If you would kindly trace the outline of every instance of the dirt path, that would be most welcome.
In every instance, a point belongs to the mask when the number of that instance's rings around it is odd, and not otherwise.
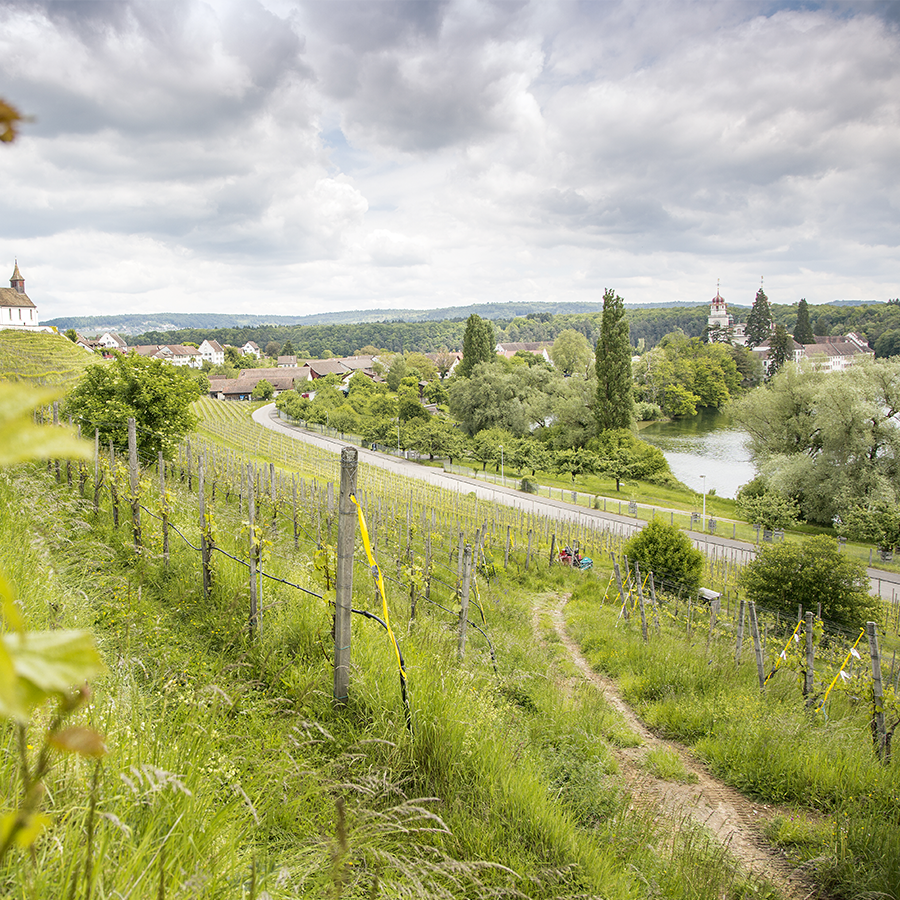
[[[676,820],[688,816],[709,830],[751,874],[769,881],[787,897],[802,900],[816,895],[816,889],[776,850],[764,840],[762,828],[775,811],[772,807],[754,802],[711,776],[698,760],[682,745],[660,739],[650,732],[621,697],[613,681],[592,669],[575,642],[566,631],[563,610],[567,600],[553,597],[535,608],[535,626],[540,615],[548,615],[564,647],[583,677],[595,686],[611,706],[618,711],[643,743],[639,747],[615,750],[621,769],[635,798],[662,807]],[[683,761],[685,768],[697,778],[697,784],[684,784],[656,779],[641,764],[647,752],[655,748],[665,748],[675,751]]]

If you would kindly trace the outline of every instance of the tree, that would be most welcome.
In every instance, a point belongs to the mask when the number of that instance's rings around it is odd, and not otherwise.
[[[750,433],[750,452],[768,487],[797,499],[805,520],[829,526],[836,515],[843,518],[852,506],[900,501],[900,359],[858,363],[844,373],[824,373],[788,365],[766,384],[737,401],[733,408],[734,419]]]
[[[289,339],[283,345],[280,350],[279,355],[287,356],[291,356],[295,355],[293,344]]]
[[[874,543],[882,550],[892,550],[900,545],[900,510],[896,505],[882,500],[868,506],[856,505],[845,512],[838,526],[839,533],[856,540]]]
[[[65,337],[73,343],[77,342],[78,338],[77,332],[74,328],[70,328],[65,331]]]
[[[264,351],[265,355],[271,358],[276,358],[279,354],[281,346],[279,342],[273,340],[267,343]]]
[[[634,417],[634,406],[629,329],[624,310],[624,300],[608,288],[604,293],[600,336],[597,343],[595,364],[597,377],[597,393],[595,411],[598,427],[601,432],[610,429],[631,427]]]
[[[251,393],[251,399],[258,401],[266,401],[271,400],[274,394],[274,386],[266,379],[261,379],[254,387]]]
[[[798,304],[797,318],[793,334],[794,340],[802,344],[815,344],[815,337],[810,322],[808,304],[805,298],[801,298]]]
[[[448,420],[435,416],[415,424],[410,430],[409,441],[409,447],[420,453],[427,453],[431,461],[436,456],[449,458],[450,462],[461,454],[464,448],[465,440],[464,436]]]
[[[570,376],[576,373],[583,374],[590,362],[592,354],[590,344],[584,335],[572,329],[565,329],[557,337],[550,351],[550,356],[555,366],[566,376]]]
[[[456,361],[456,355],[450,352],[446,347],[442,347],[437,353],[435,359],[435,364],[441,379],[445,379]]]
[[[747,490],[750,485],[745,485],[737,494],[737,512],[749,523],[767,529],[788,529],[797,523],[800,511],[797,501],[763,486],[761,491]]]
[[[89,366],[66,400],[66,412],[82,422],[83,433],[89,434],[99,428],[101,442],[113,441],[113,445],[124,451],[128,443],[128,418],[136,419],[138,452],[144,460],[154,460],[161,449],[166,459],[171,459],[180,441],[196,425],[196,417],[191,409],[191,403],[202,395],[200,385],[187,371],[163,361],[145,358],[133,353],[127,356],[117,355],[111,362]]]
[[[622,480],[639,479],[662,483],[671,480],[671,471],[661,450],[641,440],[629,429],[616,429],[607,431],[591,441],[588,447],[597,459],[597,470],[616,479],[616,491],[620,490]]]
[[[768,376],[772,377],[787,362],[792,360],[793,352],[792,339],[781,324],[776,324],[770,342]]]
[[[758,346],[768,338],[772,329],[772,316],[767,296],[761,286],[757,293],[747,321],[745,331],[748,347]]]
[[[469,377],[477,365],[495,360],[496,356],[493,324],[488,320],[484,320],[474,312],[468,319],[463,339],[463,358],[457,368],[457,374],[461,377],[465,378]]]
[[[739,582],[748,599],[768,609],[795,615],[799,604],[806,610],[816,610],[818,603],[822,604],[822,618],[847,628],[858,627],[868,620],[877,617],[879,600],[869,594],[869,580],[862,562],[840,551],[836,540],[824,535],[818,535],[799,544],[785,543],[763,547],[741,573]]]
[[[675,383],[666,387],[662,400],[662,410],[666,415],[674,418],[688,416],[693,416],[697,414],[697,408],[700,398],[681,384]]]
[[[693,546],[689,538],[676,527],[658,519],[654,519],[625,543],[624,552],[630,563],[639,563],[643,575],[653,571],[656,584],[670,582],[677,588],[683,588],[693,595],[698,591],[703,570],[703,554]]]

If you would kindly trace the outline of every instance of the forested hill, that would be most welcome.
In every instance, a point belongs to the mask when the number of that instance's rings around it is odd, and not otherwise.
[[[289,339],[298,356],[322,357],[349,355],[366,346],[398,352],[418,351],[429,352],[443,348],[461,349],[466,319],[444,320],[440,321],[416,322],[393,322],[251,327],[208,330],[200,329],[183,329],[173,332],[153,331],[134,337],[129,343],[172,343],[188,341],[198,343],[205,338],[214,338],[220,342],[239,346],[252,339],[263,348],[270,340],[282,344]],[[503,342],[536,341],[553,341],[562,330],[573,329],[585,335],[593,346],[598,338],[602,312],[555,315],[539,313],[494,322],[496,339]],[[633,344],[643,337],[646,346],[652,346],[665,334],[680,327],[688,336],[699,336],[705,328],[709,311],[708,305],[691,307],[645,308],[627,310]]]
[[[214,313],[158,313],[99,316],[64,317],[48,320],[45,324],[52,325],[63,331],[70,328],[89,334],[111,331],[124,335],[155,332],[244,328],[272,326],[348,324],[384,322],[431,322],[449,320],[463,320],[473,313],[488,319],[510,319],[530,314],[553,315],[598,311],[602,310],[602,303],[548,302],[478,303],[470,306],[425,310],[393,309],[330,311],[307,315],[290,316]]]

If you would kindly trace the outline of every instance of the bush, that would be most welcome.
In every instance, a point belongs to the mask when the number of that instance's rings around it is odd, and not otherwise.
[[[625,544],[624,551],[631,563],[638,562],[643,573],[652,571],[657,581],[663,580],[675,582],[693,594],[698,590],[703,569],[703,555],[679,529],[655,518]]]
[[[537,483],[527,478],[523,478],[519,487],[520,491],[531,494],[538,494],[538,487]]]
[[[879,600],[868,593],[870,585],[863,563],[840,552],[837,542],[828,536],[820,535],[798,544],[780,544],[764,547],[740,575],[740,584],[749,600],[768,608],[794,615],[799,604],[806,610],[816,610],[817,604],[822,603],[822,618],[846,627],[858,627],[879,616]]]

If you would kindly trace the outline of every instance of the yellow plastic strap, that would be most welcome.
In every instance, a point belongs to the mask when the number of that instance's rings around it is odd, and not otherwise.
[[[399,648],[390,624],[383,578],[381,571],[374,558],[367,528],[362,509],[355,496],[351,493],[350,498],[357,509],[359,525],[364,547],[371,570],[376,582],[382,602],[383,615],[386,626],[394,648],[400,673],[405,679],[405,673],[402,666]]]
[[[772,670],[766,678],[763,685],[767,684],[769,679],[774,675],[782,660],[786,656],[786,652],[800,628],[802,621],[798,621],[797,625],[788,640],[780,655],[777,658],[774,666]]]
[[[851,649],[848,653],[834,678],[826,692],[817,710],[818,711],[822,710],[832,690],[852,656],[854,651],[865,633],[865,629],[862,629],[859,636]]]

